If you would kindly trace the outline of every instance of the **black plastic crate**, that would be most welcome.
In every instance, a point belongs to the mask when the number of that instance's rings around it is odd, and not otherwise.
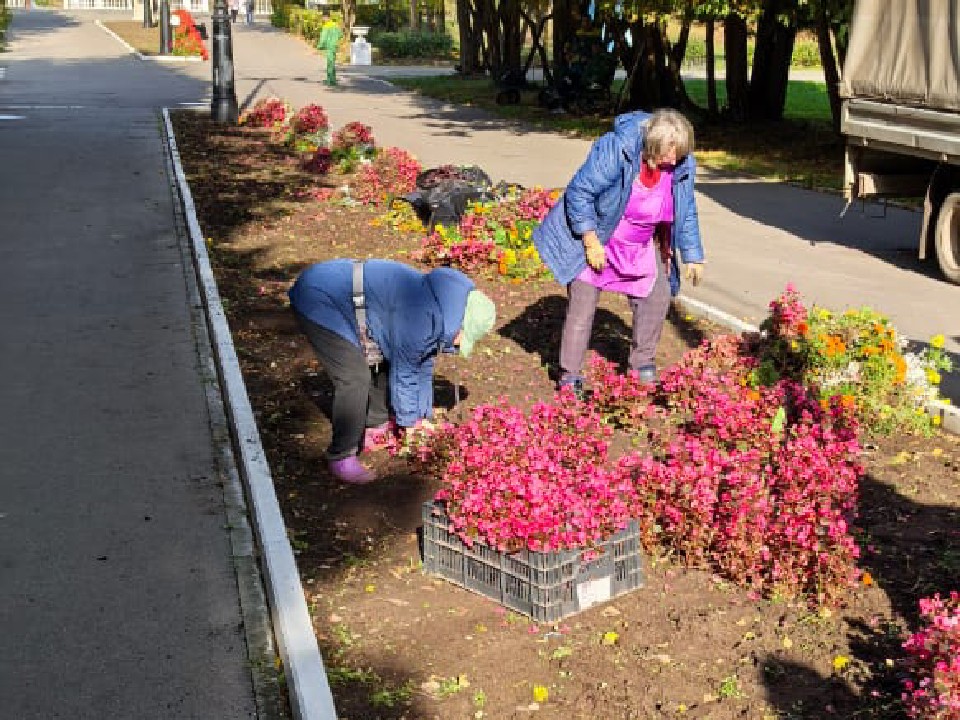
[[[595,548],[600,555],[590,560],[583,560],[583,551],[538,552],[526,550],[506,554],[478,542],[468,548],[458,536],[448,531],[450,523],[441,506],[428,502],[423,505],[423,564],[425,572],[438,575],[456,584],[495,600],[504,606],[541,622],[554,622],[642,586],[643,582],[638,526],[635,522]]]

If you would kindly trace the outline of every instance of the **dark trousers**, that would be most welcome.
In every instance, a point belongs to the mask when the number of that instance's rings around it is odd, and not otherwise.
[[[633,314],[632,325],[632,340],[628,363],[631,370],[638,370],[643,366],[655,365],[656,350],[670,303],[670,290],[665,268],[658,253],[657,278],[649,295],[643,298],[627,296]],[[560,355],[561,378],[580,376],[592,332],[593,322],[600,293],[599,288],[575,279],[568,287],[568,303],[561,340]]]
[[[331,414],[332,440],[327,452],[328,460],[338,460],[359,453],[365,428],[381,426],[389,420],[388,385],[388,366],[382,362],[376,369],[369,367],[360,348],[336,334],[295,312],[299,326],[305,334],[334,386],[334,395]]]

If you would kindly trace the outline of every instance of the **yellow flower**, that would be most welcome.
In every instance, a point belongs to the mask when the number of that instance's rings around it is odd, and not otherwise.
[[[535,685],[533,688],[533,697],[535,702],[539,703],[543,703],[547,701],[549,697],[549,692],[548,688],[542,685]]]
[[[941,425],[942,419],[941,421],[941,416],[937,415],[932,418],[932,425],[937,426]]]
[[[941,376],[936,370],[932,369],[926,369],[926,375],[928,382],[932,385],[938,385],[941,381]]]
[[[602,641],[602,645],[613,645],[617,643],[619,636],[615,631],[609,631],[603,634]]]
[[[938,349],[942,349],[945,344],[945,336],[942,334],[937,334],[931,338],[930,343],[931,347]]]
[[[832,664],[835,671],[841,672],[848,666],[850,662],[850,658],[846,656],[842,655],[838,655],[833,658]]]

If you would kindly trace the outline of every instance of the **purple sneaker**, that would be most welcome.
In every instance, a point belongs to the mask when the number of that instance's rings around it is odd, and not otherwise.
[[[352,455],[342,459],[329,461],[328,466],[330,471],[336,479],[343,483],[359,485],[371,483],[377,479],[375,473],[367,468],[361,463],[356,455]]]

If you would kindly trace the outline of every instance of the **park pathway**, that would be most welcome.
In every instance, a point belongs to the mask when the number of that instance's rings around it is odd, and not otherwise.
[[[164,154],[158,107],[197,100],[206,90],[198,79],[137,60],[86,17],[37,11],[16,13],[10,51],[0,55],[0,303],[0,638],[1,716],[13,720],[197,719],[256,718],[257,710],[227,520],[185,270]]]

